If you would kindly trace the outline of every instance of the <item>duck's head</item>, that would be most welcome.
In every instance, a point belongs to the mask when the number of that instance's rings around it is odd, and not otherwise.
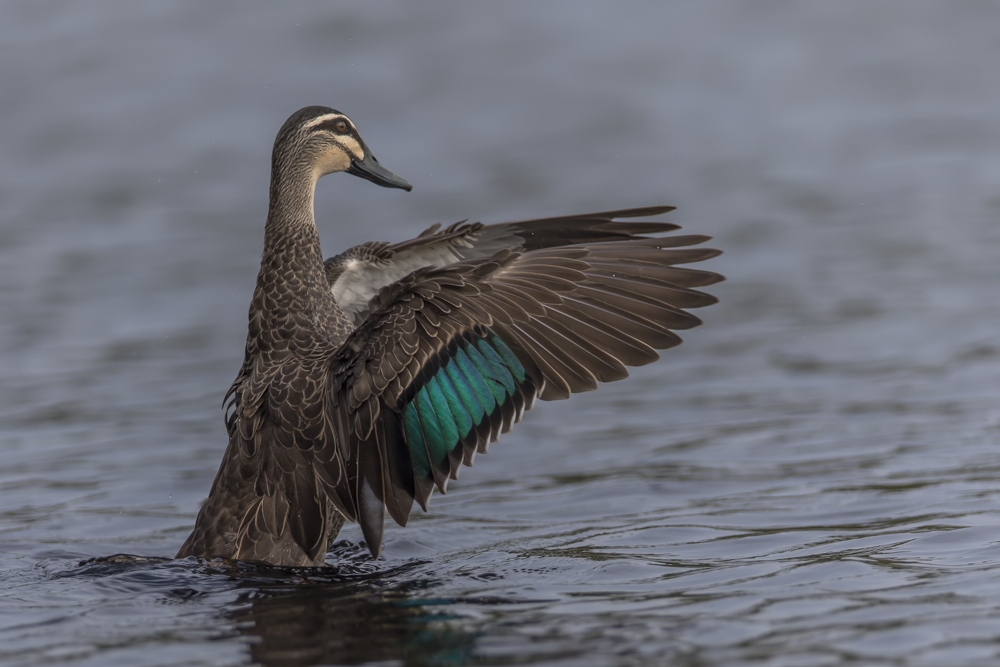
[[[410,192],[412,186],[404,179],[385,168],[377,161],[361,137],[354,123],[344,114],[334,109],[321,106],[310,106],[299,110],[290,116],[277,135],[274,146],[273,161],[276,169],[298,166],[311,169],[313,182],[324,175],[337,172],[345,172],[364,178],[384,187],[399,188]]]

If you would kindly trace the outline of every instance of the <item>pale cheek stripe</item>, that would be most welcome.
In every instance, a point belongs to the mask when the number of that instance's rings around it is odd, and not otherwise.
[[[353,137],[347,136],[338,136],[337,139],[341,144],[352,156],[355,160],[360,161],[364,159],[364,153],[359,144]]]

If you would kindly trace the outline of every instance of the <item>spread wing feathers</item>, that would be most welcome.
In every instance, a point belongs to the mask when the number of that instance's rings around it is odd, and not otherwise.
[[[653,221],[620,220],[664,214],[675,208],[671,206],[656,206],[487,225],[462,221],[441,229],[439,224],[433,225],[413,239],[395,244],[371,242],[356,246],[325,261],[326,276],[336,301],[357,326],[366,318],[370,301],[380,289],[401,279],[417,269],[429,266],[444,266],[455,262],[489,258],[502,249],[532,250],[569,245],[631,240],[646,234],[661,233],[678,229],[677,225]]]
[[[333,357],[328,392],[341,463],[346,467],[345,490],[337,495],[353,504],[347,511],[358,518],[372,554],[380,553],[385,509],[396,522],[404,526],[415,499],[425,510],[434,486],[444,493],[449,479],[456,479],[460,464],[471,465],[475,456],[519,421],[536,399],[560,399],[627,376],[627,367],[649,363],[658,358],[656,350],[676,346],[681,340],[672,330],[697,326],[701,321],[683,309],[711,305],[717,299],[694,289],[722,280],[718,274],[675,266],[714,257],[718,251],[691,247],[707,239],[701,235],[659,239],[637,239],[530,251],[500,250],[489,258],[470,260],[438,268],[424,268],[383,289],[371,304],[371,314]]]

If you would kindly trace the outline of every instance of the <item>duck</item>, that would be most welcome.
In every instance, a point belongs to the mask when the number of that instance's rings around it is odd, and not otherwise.
[[[269,198],[261,263],[249,310],[243,363],[224,400],[228,444],[209,494],[176,558],[225,559],[272,566],[322,567],[342,526],[357,521],[369,552],[378,559],[383,547],[386,515],[404,527],[415,503],[426,512],[434,489],[445,494],[448,484],[540,400],[560,400],[628,376],[628,368],[655,362],[661,351],[682,342],[676,332],[702,324],[689,310],[716,304],[717,298],[699,289],[724,280],[720,274],[686,266],[721,254],[703,245],[707,235],[662,235],[680,228],[672,223],[637,220],[669,212],[673,206],[654,206],[488,225],[465,221],[442,228],[437,224],[402,243],[368,242],[323,260],[313,204],[318,179],[342,171],[384,187],[411,191],[411,183],[380,165],[348,116],[328,106],[308,106],[292,114],[281,127],[273,144]]]

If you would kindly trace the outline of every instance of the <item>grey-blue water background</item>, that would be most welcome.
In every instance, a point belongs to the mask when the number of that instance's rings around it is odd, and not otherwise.
[[[0,20],[0,663],[15,665],[287,665],[376,663],[382,665],[986,665],[1000,662],[1000,340],[1000,74],[1000,5],[994,2],[693,0],[665,3],[397,2],[3,3]],[[166,562],[79,565],[85,559],[119,553],[170,557],[188,532],[225,447],[220,401],[241,363],[248,304],[259,262],[272,138],[287,115],[306,104],[328,104],[352,114],[381,162],[413,182],[413,194],[385,190],[343,175],[320,182],[316,211],[327,254],[364,240],[408,238],[434,221],[500,220],[663,203],[681,207],[668,217],[726,252],[705,267],[728,275],[701,329],[625,382],[538,409],[405,529],[389,526],[384,559],[367,558],[357,528],[346,529],[331,556],[332,574],[309,577]]]

